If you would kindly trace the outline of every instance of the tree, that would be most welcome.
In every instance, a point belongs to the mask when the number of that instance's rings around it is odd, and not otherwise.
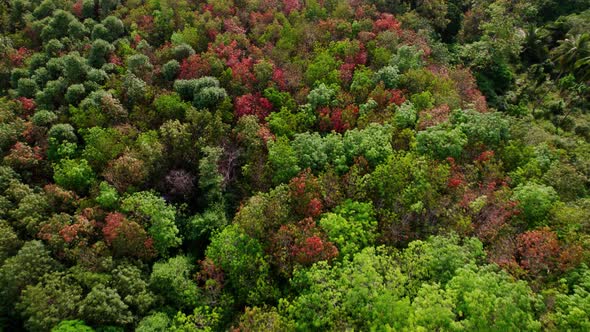
[[[147,226],[148,232],[154,241],[154,247],[160,255],[166,256],[169,250],[181,244],[181,240],[178,236],[179,232],[175,223],[176,215],[176,211],[174,207],[169,205],[160,197],[156,196],[154,192],[141,191],[133,194],[124,199],[121,206],[122,210],[127,212],[138,220],[140,224]]]
[[[136,332],[156,332],[165,331],[169,329],[170,323],[170,319],[165,313],[161,312],[157,312],[155,313],[144,317],[139,323],[136,328]]]
[[[81,320],[63,320],[56,326],[51,329],[51,332],[93,332],[94,330],[83,321]]]
[[[569,35],[563,40],[559,40],[559,46],[552,50],[552,58],[561,74],[568,73],[574,73],[579,79],[584,80],[590,78],[590,34],[584,32],[583,34]]]
[[[273,284],[270,275],[270,267],[264,254],[263,249],[259,241],[247,235],[236,225],[230,225],[225,228],[219,233],[212,238],[211,242],[206,251],[206,257],[210,258],[216,265],[222,268],[225,273],[229,289],[235,294],[237,303],[254,305],[261,304],[268,300],[276,299],[277,295],[277,290]]]
[[[385,66],[380,69],[375,75],[375,81],[379,82],[383,82],[385,88],[390,89],[394,89],[398,87],[399,81],[399,70],[397,66]]]
[[[352,258],[353,253],[360,252],[363,248],[373,244],[377,235],[377,222],[373,208],[371,203],[364,203],[347,200],[335,208],[333,213],[329,213],[323,216],[319,222],[319,226],[326,231],[329,240],[333,241],[337,245],[342,256],[348,256]]]
[[[416,136],[416,148],[419,153],[429,155],[441,160],[448,157],[459,158],[463,152],[463,148],[467,143],[467,137],[459,128],[451,129],[452,130],[446,129],[441,125],[428,128],[424,131],[418,132]]]
[[[75,190],[79,193],[85,193],[91,184],[92,185],[95,181],[95,174],[86,159],[73,160],[71,159],[62,159],[59,163],[54,165],[54,179],[57,184],[67,189]]]
[[[6,259],[0,269],[0,312],[6,315],[13,314],[14,307],[21,292],[29,285],[35,285],[44,274],[50,273],[58,269],[59,265],[50,255],[49,251],[45,247],[41,241],[29,241],[24,244],[15,256]]]
[[[17,308],[25,320],[25,327],[31,331],[46,331],[51,329],[57,325],[60,321],[73,319],[77,317],[80,301],[82,298],[82,288],[71,275],[59,272],[47,273],[36,285],[29,285],[22,293]]]
[[[292,322],[277,312],[275,308],[271,307],[270,308],[262,307],[246,307],[244,312],[240,317],[239,325],[234,329],[237,331],[260,331],[262,330],[272,332],[278,332],[295,329]]]
[[[18,237],[16,233],[9,223],[4,220],[0,220],[0,266],[8,258],[13,256],[17,252],[21,245],[21,241]]]
[[[101,39],[97,39],[93,41],[88,58],[88,63],[95,68],[99,68],[106,63],[106,58],[110,53],[114,51],[114,46],[108,42]]]
[[[577,279],[575,274],[568,278],[568,282],[573,284],[568,287],[568,291],[563,293],[557,293],[555,296],[555,308],[553,312],[548,312],[548,316],[550,323],[554,328],[564,330],[577,330],[581,331],[589,328],[590,324],[588,304],[590,303],[590,289],[589,285],[590,277],[590,273],[586,265],[582,265]]]
[[[193,308],[198,305],[201,298],[200,291],[192,277],[195,267],[190,257],[179,255],[164,261],[155,263],[150,278],[150,285],[153,290],[161,295],[168,301],[173,304],[176,308]]]
[[[446,286],[447,293],[454,298],[457,316],[461,328],[473,330],[489,329],[490,325],[501,330],[540,330],[541,326],[540,322],[536,320],[533,310],[536,300],[527,283],[523,281],[514,281],[504,271],[496,272],[493,266],[477,269],[470,265],[457,269],[456,275]]]
[[[115,289],[99,284],[92,288],[90,292],[86,296],[79,304],[79,314],[87,321],[99,325],[106,325],[111,324],[124,325],[130,323],[132,320],[131,312],[128,310],[128,306],[122,301],[120,296]]]
[[[547,217],[549,212],[559,198],[557,194],[553,188],[549,186],[528,182],[528,183],[520,185],[514,189],[514,193],[512,199],[518,203],[518,207],[521,209],[523,218],[527,221],[528,225],[532,228],[543,225]]]
[[[412,46],[404,45],[399,47],[396,53],[392,57],[390,61],[390,66],[396,66],[399,70],[399,72],[404,73],[412,69],[419,69],[422,65],[422,59],[423,51],[419,50]]]
[[[176,60],[170,60],[162,66],[162,74],[164,78],[168,81],[174,81],[180,71],[180,65],[178,61]]]
[[[297,330],[342,330],[347,329],[364,330],[372,328],[378,329],[387,326],[400,329],[405,326],[409,312],[409,301],[405,299],[402,285],[406,278],[395,265],[392,259],[375,248],[369,247],[355,254],[352,260],[346,261],[341,265],[330,266],[325,262],[319,262],[310,268],[296,271],[295,275],[291,280],[292,286],[299,291],[299,295],[291,302],[284,302],[285,310],[288,317],[293,320]]]
[[[286,137],[279,137],[274,141],[269,141],[268,146],[268,161],[270,166],[273,171],[273,181],[278,184],[287,182],[299,172],[300,168],[298,165],[299,161],[288,140]]]

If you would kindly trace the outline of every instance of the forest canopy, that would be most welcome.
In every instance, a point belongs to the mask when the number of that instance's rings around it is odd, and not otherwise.
[[[590,0],[471,0],[196,0],[7,0],[0,3],[0,331],[405,331],[590,331]]]

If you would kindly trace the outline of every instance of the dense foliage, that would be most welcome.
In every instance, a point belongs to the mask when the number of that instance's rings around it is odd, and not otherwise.
[[[0,331],[334,331],[589,331],[590,324],[590,1],[344,0],[6,0],[0,6]]]

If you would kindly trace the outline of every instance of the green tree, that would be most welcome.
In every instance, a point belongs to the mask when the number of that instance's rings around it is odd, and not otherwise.
[[[346,255],[352,258],[352,255],[373,244],[377,235],[377,222],[373,208],[372,203],[364,203],[347,200],[335,208],[333,213],[329,213],[323,216],[319,222],[319,226],[324,229],[330,241],[334,242],[338,247],[342,257]]]
[[[62,321],[56,326],[51,329],[51,332],[93,332],[94,330],[83,321],[81,320],[65,320],[63,321]]]
[[[192,278],[195,267],[190,257],[180,255],[161,262],[157,262],[154,264],[150,278],[150,286],[155,292],[163,296],[166,300],[177,308],[193,308],[198,305],[201,298],[199,289],[196,283]]]
[[[71,159],[62,159],[59,163],[54,165],[54,177],[55,183],[67,189],[75,190],[79,193],[85,193],[89,186],[95,182],[95,174],[86,159],[73,160]]]
[[[149,235],[154,239],[154,246],[160,255],[166,256],[169,250],[181,244],[181,240],[179,237],[179,232],[175,223],[176,215],[176,211],[174,207],[167,204],[162,198],[157,196],[153,192],[144,191],[137,192],[123,199],[121,207],[123,211],[127,212],[139,220],[140,224],[147,226]]]
[[[467,136],[458,128],[450,129],[446,129],[442,126],[429,127],[427,130],[418,132],[416,136],[416,148],[419,153],[432,156],[438,159],[444,159],[448,157],[459,158],[463,152],[463,148],[468,142]]]
[[[115,289],[99,284],[92,288],[90,292],[86,296],[79,304],[79,314],[87,321],[99,325],[110,325],[108,324],[124,325],[130,323],[133,318],[127,306]]]
[[[35,285],[29,285],[22,293],[16,308],[18,309],[25,321],[24,326],[31,331],[47,331],[51,329],[63,320],[73,319],[77,317],[79,305],[82,298],[82,289],[71,275],[57,272],[47,274]]]
[[[527,221],[530,228],[543,225],[548,217],[548,213],[559,199],[559,198],[556,192],[552,187],[531,182],[520,185],[514,189],[512,199],[517,202],[519,207],[522,211],[524,219]]]
[[[59,265],[50,255],[49,251],[45,247],[41,241],[30,241],[25,243],[15,256],[6,259],[0,269],[0,311],[5,315],[11,314],[21,292],[25,289],[27,285],[35,285],[42,276],[58,269]]]
[[[165,313],[161,312],[157,312],[155,313],[144,317],[139,323],[136,328],[136,332],[163,332],[169,330],[170,323],[170,319]]]
[[[287,182],[292,178],[297,175],[300,170],[298,165],[299,161],[287,138],[283,136],[276,138],[276,141],[268,141],[268,161],[270,166],[273,171],[273,182],[278,184]]]
[[[226,274],[228,285],[233,293],[236,297],[238,303],[254,305],[261,304],[268,300],[272,300],[277,298],[277,290],[273,284],[270,275],[270,267],[264,254],[263,248],[257,239],[252,238],[246,234],[236,225],[230,225],[212,238],[211,242],[206,251],[206,256],[212,260],[216,266],[221,267]]]
[[[21,245],[21,241],[16,233],[9,223],[4,220],[0,220],[0,267],[7,258],[13,256],[17,252]]]

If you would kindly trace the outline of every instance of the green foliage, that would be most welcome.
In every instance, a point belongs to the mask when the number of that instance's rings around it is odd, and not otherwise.
[[[568,293],[559,293],[555,295],[555,312],[549,314],[549,319],[557,330],[583,331],[590,327],[590,320],[588,315],[589,311],[590,297],[590,273],[587,267],[583,266],[579,280]]]
[[[399,72],[404,73],[409,70],[413,69],[417,69],[422,67],[422,59],[421,59],[423,52],[411,46],[404,45],[399,47],[396,53],[392,57],[390,61],[390,66],[396,66],[399,70]]]
[[[455,301],[456,311],[464,318],[457,324],[462,328],[468,330],[485,330],[492,326],[500,330],[540,330],[541,326],[540,322],[535,319],[533,309],[536,303],[531,290],[525,281],[514,282],[511,277],[502,271],[496,272],[493,267],[488,267],[477,269],[472,266],[468,266],[457,269],[456,276],[447,283],[447,292]]]
[[[154,246],[160,255],[166,256],[169,250],[180,245],[181,241],[178,229],[175,223],[176,215],[176,211],[174,207],[169,205],[160,197],[156,196],[154,192],[142,191],[133,194],[123,199],[121,207],[123,211],[130,213],[138,219],[140,223],[147,226],[148,232],[154,241]]]
[[[212,332],[219,323],[220,317],[218,310],[212,310],[208,306],[195,308],[192,314],[187,315],[179,311],[172,320],[172,326],[170,327],[170,331],[175,331],[182,332],[186,331],[203,332]]]
[[[357,100],[364,101],[368,95],[370,91],[373,91],[374,85],[373,78],[374,74],[370,68],[359,67],[355,70],[350,88],[350,92],[355,95]]]
[[[396,111],[393,120],[397,128],[403,129],[404,128],[412,128],[415,126],[417,119],[417,113],[416,108],[412,102],[406,101],[396,109]]]
[[[468,140],[467,136],[462,132],[460,128],[448,129],[442,126],[429,127],[427,130],[418,132],[416,136],[416,148],[419,153],[431,156],[438,159],[444,159],[448,157],[459,158],[463,151],[463,147],[467,144]]]
[[[102,181],[99,185],[99,192],[95,200],[103,207],[109,209],[114,208],[117,204],[119,200],[119,196],[117,190],[106,182]]]
[[[78,310],[82,296],[82,289],[70,275],[58,272],[46,274],[36,285],[29,285],[23,291],[17,305],[17,309],[25,320],[25,327],[31,331],[47,331],[57,325],[60,321],[74,319],[77,315]]]
[[[518,203],[518,207],[521,209],[523,217],[530,227],[533,228],[544,224],[548,216],[548,214],[559,198],[557,194],[553,188],[545,185],[528,182],[528,183],[520,185],[514,189],[514,193],[512,199]]]
[[[276,300],[278,293],[270,278],[270,267],[264,254],[262,246],[256,239],[252,238],[246,234],[236,225],[230,225],[212,238],[211,242],[206,251],[206,256],[225,271],[227,280],[230,288],[235,295],[238,303],[253,305],[261,304],[269,300]]]
[[[308,66],[305,75],[306,82],[310,87],[318,83],[324,83],[328,85],[333,84],[339,84],[340,82],[338,69],[341,63],[341,62],[335,59],[329,52],[325,51],[317,54]]]
[[[269,153],[268,154],[268,159],[270,166],[273,171],[273,182],[280,183],[288,182],[292,178],[298,174],[301,169],[298,165],[299,161],[287,138],[282,136],[275,141],[269,141],[268,146]]]
[[[331,86],[326,85],[325,83],[320,83],[315,89],[311,90],[307,98],[308,101],[313,109],[322,106],[331,106],[333,100],[337,93],[337,90]]]
[[[457,110],[452,113],[451,122],[466,135],[471,146],[475,146],[481,143],[493,149],[509,138],[509,127],[508,120],[498,112],[488,113],[481,113],[471,110],[465,111]]]
[[[361,130],[357,129],[350,130],[345,133],[343,139],[344,149],[348,162],[352,163],[356,157],[362,156],[368,161],[370,165],[375,166],[385,161],[392,154],[393,150],[391,143],[392,133],[391,125],[380,125],[373,123]]]
[[[164,78],[165,79],[169,81],[174,81],[178,74],[180,69],[180,65],[178,61],[176,60],[171,60],[162,66],[162,74]]]
[[[52,332],[93,332],[94,330],[83,321],[81,320],[63,320],[65,321],[61,321],[58,325],[51,329]]]
[[[6,259],[0,268],[0,310],[4,315],[11,314],[21,292],[29,285],[35,285],[43,275],[55,271],[58,267],[57,261],[52,258],[42,242],[38,241],[28,241],[22,246],[15,256]]]
[[[398,87],[399,81],[399,70],[397,66],[385,66],[378,71],[375,75],[375,80],[378,82],[383,82],[385,88],[390,89],[394,89]]]
[[[106,58],[110,53],[114,51],[114,46],[102,39],[98,39],[93,41],[88,57],[88,63],[95,68],[99,68],[106,63]]]
[[[122,301],[120,296],[115,289],[99,284],[92,288],[90,292],[86,296],[79,304],[80,315],[87,321],[99,325],[106,325],[111,324],[124,325],[132,321],[132,317],[127,305]]]
[[[139,323],[136,328],[136,332],[156,332],[165,331],[169,329],[170,322],[170,318],[166,314],[162,312],[158,312],[144,317]]]
[[[267,119],[270,129],[278,136],[285,136],[289,138],[293,138],[294,134],[305,132],[314,125],[316,121],[316,117],[313,111],[310,107],[301,107],[294,113],[289,107],[282,107],[279,112],[272,112]]]
[[[85,192],[95,181],[95,173],[85,159],[74,160],[70,159],[62,159],[59,163],[54,165],[54,177],[55,183],[67,189],[74,190],[81,193]]]
[[[0,265],[8,258],[12,256],[16,253],[20,246],[21,242],[13,228],[4,220],[0,220]]]
[[[199,304],[201,297],[200,292],[195,281],[192,278],[195,267],[191,258],[186,256],[179,255],[162,262],[155,263],[150,277],[150,285],[153,290],[165,298],[177,308],[192,308]]]
[[[373,244],[377,234],[377,222],[372,204],[368,203],[355,202],[347,199],[346,201],[334,209],[334,213],[327,213],[319,222],[319,226],[324,229],[330,240],[338,246],[341,256],[347,256],[351,257],[362,249]]]
[[[331,267],[325,262],[319,262],[307,270],[298,270],[292,280],[294,288],[299,290],[299,295],[290,303],[282,302],[288,317],[292,319],[297,330],[312,330],[317,331],[350,329],[361,330],[367,330],[372,327],[377,329],[382,328],[388,324],[392,327],[399,328],[403,327],[410,309],[408,300],[404,295],[403,285],[407,278],[388,256],[370,247],[356,253],[351,261],[346,261],[341,265]]]

